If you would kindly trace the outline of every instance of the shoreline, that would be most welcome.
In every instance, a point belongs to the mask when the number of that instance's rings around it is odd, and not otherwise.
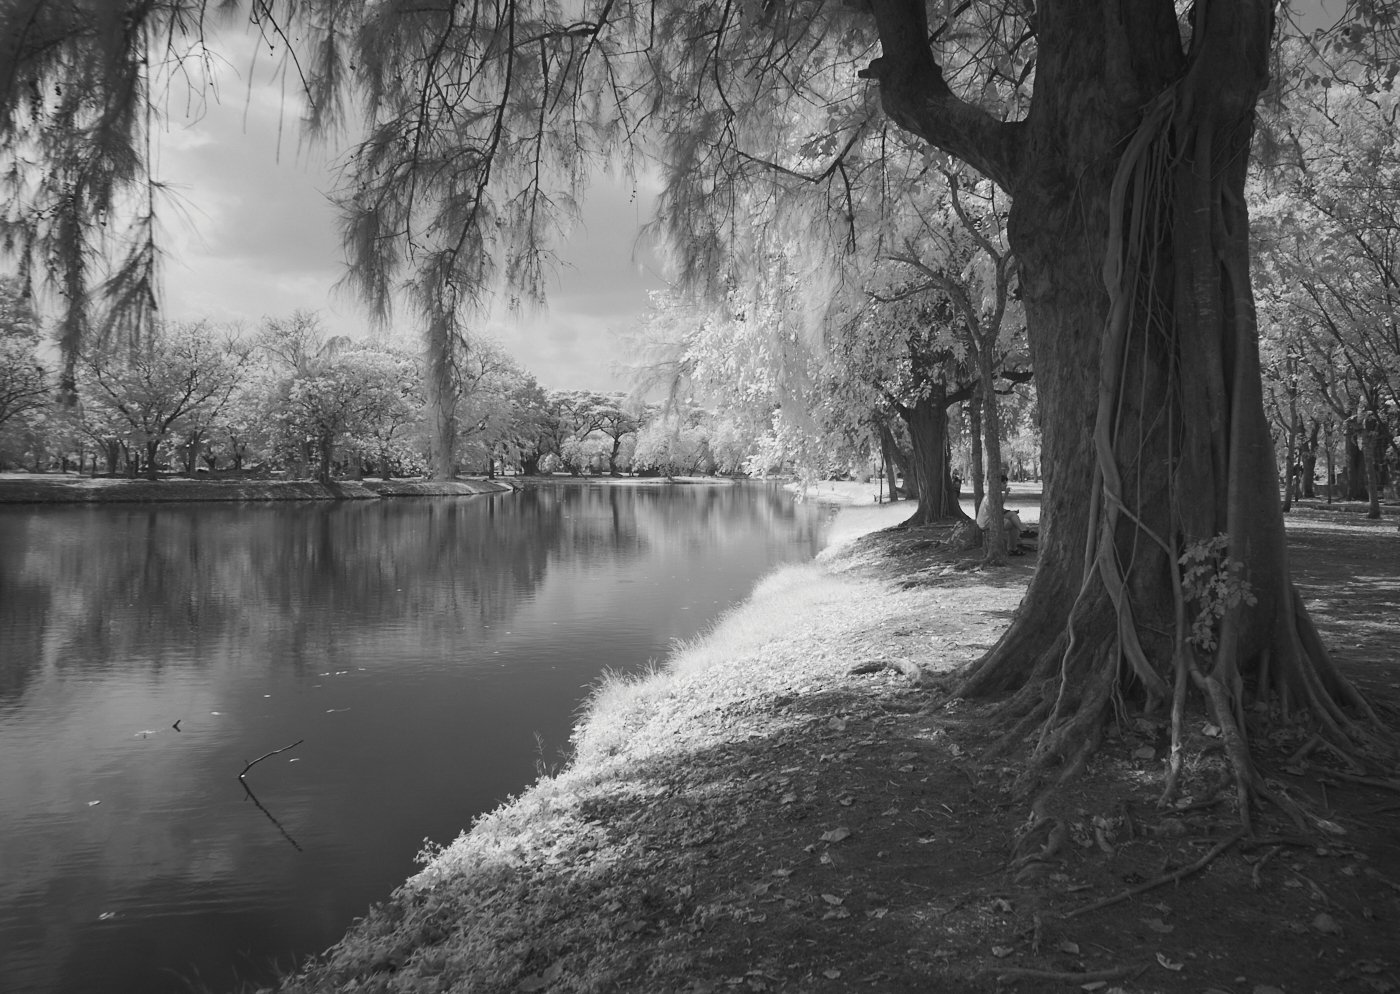
[[[938,550],[946,526],[880,532],[908,514],[907,506],[869,503],[845,484],[819,495],[847,505],[833,526],[833,542],[813,562],[783,567],[761,580],[749,597],[646,675],[601,680],[574,727],[569,763],[483,815],[448,845],[426,844],[419,872],[350,926],[342,940],[263,992],[438,994],[647,992],[651,994],[842,994],[846,991],[985,993],[994,977],[1079,983],[1133,976],[1163,962],[1148,989],[1176,994],[1248,983],[1318,990],[1335,966],[1291,947],[1320,920],[1307,892],[1280,891],[1276,873],[1258,893],[1259,857],[1227,852],[1204,873],[1156,895],[1182,907],[1230,907],[1248,926],[1207,915],[1157,919],[1148,940],[1114,910],[1069,920],[1134,877],[1149,879],[1172,859],[1180,865],[1236,827],[1229,808],[1188,819],[1154,810],[1162,764],[1158,740],[1135,725],[1112,729],[1088,771],[1070,785],[1061,803],[1110,835],[1093,836],[1075,821],[1073,842],[1030,876],[1009,872],[1007,846],[1025,823],[1026,800],[1013,794],[1015,767],[975,759],[995,740],[982,703],[950,698],[937,685],[940,676],[981,656],[1011,618],[1034,569],[1032,560],[984,571],[976,556]],[[1369,853],[1380,879],[1400,868],[1360,797],[1333,791],[1334,816],[1348,824],[1348,852]],[[1317,848],[1290,856],[1330,890],[1364,877],[1319,838]],[[1385,943],[1385,920],[1348,918],[1345,937],[1330,937],[1343,962]],[[1217,777],[1205,732],[1189,787],[1203,794]],[[1392,532],[1356,522],[1348,561]],[[1300,519],[1312,548],[1336,548],[1335,520],[1317,528]],[[1387,672],[1351,664],[1382,705]],[[1281,765],[1297,745],[1292,739],[1261,747],[1261,760]],[[1319,617],[1329,642],[1354,627],[1352,616]],[[1127,834],[1112,813],[1131,801],[1143,826]],[[1385,885],[1368,883],[1370,903],[1388,900]],[[1270,940],[1240,945],[1267,920]],[[1400,576],[1398,561],[1373,569]],[[1147,895],[1126,920],[1146,914]],[[1263,828],[1286,831],[1280,815]]]
[[[337,481],[327,484],[303,480],[202,480],[181,478],[151,481],[146,479],[45,476],[0,476],[0,505],[120,503],[237,502],[368,500],[402,497],[463,496],[512,492],[515,488],[503,482],[471,479],[439,482],[406,480]]]
[[[728,487],[751,481],[729,477],[708,477],[510,476],[434,481],[412,479],[370,480],[342,480],[325,483],[310,480],[198,479],[178,477],[155,480],[120,477],[86,477],[77,475],[0,473],[0,505],[51,504],[366,500],[399,497],[467,496],[513,492],[524,488],[580,485],[649,487],[664,486],[699,486]],[[774,479],[767,482],[794,487],[785,480]]]

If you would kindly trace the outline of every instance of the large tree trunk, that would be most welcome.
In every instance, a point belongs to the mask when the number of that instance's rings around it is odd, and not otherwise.
[[[957,491],[952,483],[947,441],[948,422],[946,388],[941,384],[933,384],[927,395],[908,405],[900,405],[899,412],[907,427],[911,438],[910,460],[918,487],[918,510],[904,523],[915,526],[948,519],[961,519],[966,517],[959,505]]]
[[[1255,104],[1266,81],[1273,14],[1269,0],[1196,3],[1191,57],[1182,51],[1174,6],[1169,0],[1068,0],[1039,6],[1035,95],[1027,121],[1003,124],[953,96],[932,61],[924,3],[874,0],[885,57],[866,73],[881,80],[883,104],[896,122],[985,172],[1013,195],[1010,223],[1041,406],[1045,484],[1038,569],[1014,621],[996,647],[969,670],[961,694],[1017,690],[1002,714],[1019,720],[1006,740],[1017,746],[1033,721],[1043,728],[1030,765],[1078,768],[1094,748],[1116,687],[1151,709],[1172,698],[1175,745],[1180,743],[1180,708],[1189,681],[1211,696],[1215,722],[1238,737],[1232,706],[1269,657],[1268,687],[1308,706],[1328,737],[1344,747],[1373,739],[1340,705],[1354,705],[1374,721],[1364,701],[1334,669],[1290,582],[1272,439],[1264,413],[1251,286],[1244,187]],[[1220,535],[1256,601],[1225,611],[1213,657],[1191,641],[1190,620],[1201,606],[1182,594],[1178,557]],[[1264,790],[1243,752],[1231,753],[1243,792]]]

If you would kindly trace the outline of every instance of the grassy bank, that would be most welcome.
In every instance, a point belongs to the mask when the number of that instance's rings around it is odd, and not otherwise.
[[[1193,735],[1185,782],[1190,807],[1157,812],[1165,729],[1159,719],[1124,714],[1089,771],[1062,799],[1071,833],[1031,869],[1008,868],[1011,845],[1028,806],[1011,792],[1016,767],[974,761],[993,733],[983,708],[913,685],[907,673],[945,671],[977,656],[996,638],[1019,601],[1032,569],[1025,562],[984,573],[972,559],[940,551],[937,529],[870,534],[765,579],[748,600],[646,677],[603,681],[577,725],[572,762],[489,815],[445,849],[425,853],[425,869],[350,930],[342,942],[281,985],[284,991],[626,992],[987,990],[1000,980],[1181,992],[1387,991],[1397,980],[1400,846],[1373,794],[1330,778],[1321,803],[1346,836],[1274,840],[1271,847],[1217,849],[1233,828],[1228,772],[1208,733]],[[1259,737],[1263,770],[1307,803],[1325,770],[1281,769],[1306,732],[1281,723]],[[1373,528],[1356,538],[1368,551],[1367,584],[1400,590],[1400,540]],[[1220,851],[1224,853],[1187,880],[1072,919],[1067,913]],[[898,519],[907,508],[852,508],[844,536]],[[1394,707],[1381,682],[1368,687],[1383,706]],[[1324,548],[1346,551],[1330,531]],[[1264,834],[1284,828],[1263,815]]]
[[[356,500],[403,496],[459,496],[509,491],[510,485],[484,480],[463,480],[444,482],[401,480],[338,481],[324,484],[312,481],[258,480],[207,480],[176,478],[157,480],[114,478],[93,478],[69,475],[0,474],[0,504],[142,502],[331,500]]]

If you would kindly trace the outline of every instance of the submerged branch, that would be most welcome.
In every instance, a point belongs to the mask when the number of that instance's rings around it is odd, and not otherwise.
[[[244,769],[238,776],[239,780],[244,780],[247,772],[254,766],[266,759],[289,750],[303,743],[305,739],[301,739],[287,746],[269,752],[251,761],[245,761],[246,764]]]

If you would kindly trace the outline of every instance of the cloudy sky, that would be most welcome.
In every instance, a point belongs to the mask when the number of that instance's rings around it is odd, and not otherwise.
[[[369,333],[369,322],[351,293],[334,289],[344,272],[334,209],[325,195],[333,185],[334,152],[305,144],[300,140],[295,76],[284,89],[266,59],[250,68],[252,43],[244,41],[225,47],[231,54],[205,107],[189,108],[172,98],[158,150],[157,177],[172,187],[172,206],[166,210],[165,241],[170,253],[165,269],[167,315],[175,319],[198,318],[255,325],[263,316],[286,315],[299,308],[319,311],[328,330],[357,336]],[[646,306],[646,291],[664,286],[652,254],[634,249],[639,226],[649,219],[654,193],[600,175],[584,206],[582,223],[558,252],[564,265],[551,283],[547,311],[518,320],[496,316],[488,328],[543,385],[554,388],[624,389],[628,384],[612,372],[625,351],[614,333],[630,329]],[[412,335],[411,317],[405,313],[397,319],[395,333]]]

